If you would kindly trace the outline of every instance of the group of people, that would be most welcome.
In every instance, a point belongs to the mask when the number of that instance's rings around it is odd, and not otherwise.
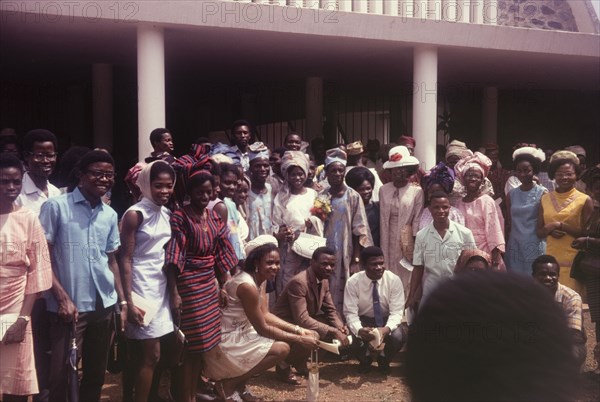
[[[117,177],[113,158],[106,150],[72,147],[59,159],[56,136],[46,129],[28,131],[21,144],[11,136],[0,137],[0,315],[3,336],[0,346],[0,393],[5,401],[25,401],[30,394],[37,401],[67,401],[69,341],[74,337],[81,366],[80,401],[99,401],[116,320],[128,340],[128,354],[123,375],[123,400],[147,401],[155,398],[160,375],[166,366],[171,370],[170,394],[175,401],[191,402],[212,392],[223,401],[261,401],[246,385],[253,376],[275,366],[278,379],[299,386],[311,351],[332,340],[356,357],[361,374],[370,371],[374,360],[382,373],[390,374],[390,363],[410,337],[408,324],[435,303],[437,290],[451,278],[472,275],[472,271],[509,271],[524,281],[534,280],[549,289],[548,295],[563,308],[571,336],[572,354],[579,365],[585,360],[585,333],[582,323],[582,299],[588,301],[597,339],[600,335],[600,276],[588,270],[582,275],[571,274],[577,252],[600,253],[600,165],[586,169],[585,149],[575,146],[547,154],[532,144],[515,145],[512,171],[500,165],[497,145],[489,144],[481,151],[472,152],[463,142],[452,140],[438,164],[425,172],[414,155],[415,139],[400,135],[396,144],[360,143],[338,144],[328,149],[320,137],[307,144],[299,133],[288,133],[281,148],[272,149],[256,139],[251,123],[241,120],[231,125],[230,144],[212,143],[206,138],[196,138],[188,153],[175,158],[172,132],[158,128],[149,135],[154,152],[127,172],[125,179],[132,204],[120,217],[110,205],[111,190]],[[185,336],[186,350],[175,362],[165,349],[182,340],[177,334]]]

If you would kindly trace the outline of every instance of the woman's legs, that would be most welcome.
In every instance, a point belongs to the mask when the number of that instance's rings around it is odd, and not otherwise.
[[[174,396],[177,402],[195,402],[196,389],[202,366],[202,354],[198,353],[193,354],[189,354],[185,357],[185,361],[181,367],[174,371],[175,376],[180,377],[181,381],[181,385],[178,392],[179,396]],[[173,379],[173,374],[171,378]]]
[[[149,339],[141,340],[141,352],[135,384],[135,402],[147,402],[152,382],[155,367],[160,357],[160,341],[159,337],[154,339]]]
[[[230,396],[235,390],[243,391],[247,381],[253,376],[263,372],[274,366],[279,362],[285,359],[289,353],[290,347],[287,343],[278,341],[274,342],[266,356],[255,366],[246,373],[241,376],[221,381],[222,389],[218,389],[218,391],[223,391],[225,395],[223,396]]]

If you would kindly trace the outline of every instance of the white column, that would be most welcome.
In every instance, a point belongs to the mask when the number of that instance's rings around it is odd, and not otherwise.
[[[383,14],[383,0],[369,0],[368,8],[368,12],[372,14]]]
[[[482,95],[482,143],[497,143],[498,117],[498,87],[484,87]]]
[[[457,21],[469,23],[470,21],[470,16],[471,0],[457,0],[457,7],[458,5],[457,11],[458,15],[457,16]]]
[[[457,4],[457,0],[444,0],[444,10],[442,18],[447,21],[449,21],[453,22],[457,21],[457,16],[458,14],[457,9],[458,5]]]
[[[306,123],[304,136],[305,140],[309,141],[314,138],[322,136],[323,116],[323,79],[320,77],[307,77],[305,87],[305,101]]]
[[[96,63],[92,67],[93,105],[93,146],[106,149],[111,153],[113,149],[113,85],[112,64]]]
[[[399,10],[399,0],[383,0],[383,12],[385,15],[398,16]]]
[[[354,12],[367,13],[368,11],[368,2],[364,0],[352,0],[352,4],[353,10]]]
[[[441,20],[442,16],[442,10],[443,6],[442,4],[442,0],[429,0],[428,5],[427,19],[428,18],[434,20]]]
[[[338,0],[338,10],[340,11],[344,11],[351,12],[352,10],[352,0]]]
[[[486,0],[484,4],[483,17],[485,24],[497,25],[499,14],[498,4],[498,0]]]
[[[415,16],[415,8],[414,1],[412,0],[399,0],[399,12],[400,16],[404,17],[411,18]]]
[[[149,134],[154,128],[165,127],[165,72],[164,49],[164,34],[162,28],[148,25],[139,25],[137,33],[137,62],[138,96],[138,157],[141,161],[153,150],[149,141]]]
[[[428,12],[428,0],[414,0],[414,18],[418,18],[422,20],[424,20],[428,18],[427,14]]]
[[[413,136],[416,141],[415,155],[419,160],[423,169],[429,169],[435,165],[436,159],[437,127],[437,85],[438,53],[436,47],[423,46],[419,46],[414,49],[413,74],[414,78],[413,97]]]
[[[483,0],[472,0],[471,3],[471,10],[472,14],[471,19],[472,23],[479,24],[483,24]]]

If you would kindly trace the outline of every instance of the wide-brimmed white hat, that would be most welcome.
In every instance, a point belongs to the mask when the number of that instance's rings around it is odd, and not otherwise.
[[[398,167],[415,166],[419,166],[419,160],[415,157],[410,155],[408,148],[404,146],[397,146],[392,148],[389,152],[389,160],[383,164],[383,169],[390,169]]]

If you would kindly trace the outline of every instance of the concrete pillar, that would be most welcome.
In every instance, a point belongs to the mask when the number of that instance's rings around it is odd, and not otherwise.
[[[398,16],[399,8],[399,0],[383,0],[383,12],[385,15]]]
[[[411,18],[415,16],[415,8],[414,1],[412,0],[399,0],[399,12],[400,16],[408,18]]]
[[[372,14],[383,14],[383,1],[381,0],[369,0],[368,8],[368,12]]]
[[[457,21],[457,16],[458,14],[457,9],[458,5],[457,4],[457,0],[445,0],[444,3],[444,10],[442,18],[447,21],[453,22]]]
[[[309,141],[314,138],[322,136],[323,118],[323,79],[320,77],[309,77],[306,79],[305,96],[305,101],[306,123],[304,137],[305,135],[305,140]]]
[[[470,13],[471,5],[471,0],[457,0],[457,13],[458,13],[457,17],[457,21],[462,22],[468,23],[470,22],[470,18],[471,12]]]
[[[338,10],[341,11],[351,12],[352,10],[352,0],[338,0]]]
[[[484,87],[482,95],[482,143],[497,143],[498,117],[498,87]]]
[[[427,18],[430,19],[434,20],[438,20],[438,21],[442,19],[443,9],[443,7],[442,0],[429,0],[428,5],[428,9]]]
[[[138,159],[142,160],[153,151],[149,139],[149,134],[153,129],[166,126],[165,111],[165,71],[164,48],[164,33],[162,28],[149,25],[139,25],[137,33],[138,113]]]
[[[354,13],[355,12],[363,13],[367,13],[368,11],[368,2],[364,0],[352,0],[352,5]]]
[[[113,82],[112,65],[103,63],[95,63],[92,67],[93,107],[93,146],[106,149],[111,153],[113,149]]]
[[[424,20],[428,18],[428,0],[413,0],[414,2],[414,18],[418,18],[422,20]]]
[[[437,86],[438,52],[436,47],[424,46],[419,46],[414,48],[413,74],[414,78],[413,103],[413,128],[412,132],[416,142],[415,155],[419,160],[423,169],[429,169],[435,165],[436,159],[437,121]]]
[[[498,0],[487,0],[484,2],[483,19],[484,24],[497,25],[499,14],[499,7]]]
[[[483,18],[484,0],[472,0],[471,3],[471,10],[472,14],[471,19],[472,23],[478,24],[482,24],[484,23]]]

